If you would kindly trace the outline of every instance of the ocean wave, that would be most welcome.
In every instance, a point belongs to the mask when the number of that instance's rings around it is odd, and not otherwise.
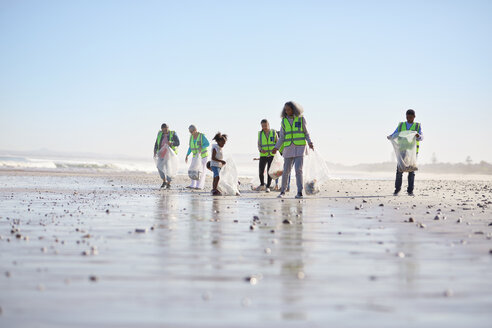
[[[90,160],[86,160],[82,159],[78,160],[56,159],[35,159],[26,157],[12,156],[0,156],[0,169],[36,169],[51,170],[74,171],[128,171],[151,172],[155,171],[155,166],[153,161],[143,162],[118,162]]]

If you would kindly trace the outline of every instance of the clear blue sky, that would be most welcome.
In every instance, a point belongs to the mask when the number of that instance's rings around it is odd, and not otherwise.
[[[163,122],[168,122],[186,144],[188,139],[187,127],[192,122],[209,136],[219,130],[230,135],[229,153],[255,153],[260,120],[267,117],[275,128],[279,126],[279,113],[285,101],[294,100],[302,104],[313,140],[328,161],[344,163],[389,161],[391,148],[385,136],[392,132],[408,108],[414,108],[425,135],[421,160],[428,163],[434,151],[440,161],[462,162],[468,154],[475,160],[492,161],[491,133],[489,129],[492,117],[492,1],[131,1],[10,1],[0,0],[0,149],[15,150],[47,149],[62,151],[150,156],[156,132]]]

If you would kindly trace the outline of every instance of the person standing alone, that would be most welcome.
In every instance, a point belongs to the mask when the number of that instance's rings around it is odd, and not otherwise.
[[[417,142],[416,149],[417,156],[418,156],[420,143],[423,139],[422,128],[420,123],[415,122],[416,115],[414,109],[408,109],[406,113],[406,117],[407,121],[399,123],[396,129],[391,135],[387,136],[387,139],[391,139],[397,137],[401,131],[413,131],[417,132],[416,137]],[[402,185],[403,173],[397,167],[395,183],[395,188],[394,195],[396,196],[400,192]],[[408,172],[408,184],[407,191],[408,195],[413,196],[414,185],[415,177],[415,172]]]

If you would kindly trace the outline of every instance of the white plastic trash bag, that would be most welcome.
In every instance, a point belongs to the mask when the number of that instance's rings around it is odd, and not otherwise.
[[[324,183],[329,179],[329,171],[326,163],[319,153],[316,150],[306,149],[307,154],[304,158],[303,170],[304,190],[307,195],[311,195],[316,194],[320,192],[320,186]]]
[[[163,172],[167,177],[172,178],[176,176],[178,169],[179,161],[177,156],[175,152],[167,145],[159,151],[158,156],[153,159],[155,159],[156,167]]]
[[[401,172],[413,172],[418,170],[417,163],[417,154],[416,149],[417,143],[416,136],[417,132],[413,131],[401,131],[395,138],[391,138],[390,141],[392,143],[395,153],[397,161],[398,169]]]
[[[201,177],[203,173],[204,175],[203,169],[202,162],[200,157],[193,157],[191,163],[191,164],[188,170],[188,175],[190,179],[195,180],[200,180]]]
[[[284,162],[282,155],[277,151],[273,159],[269,170],[268,171],[269,176],[274,180],[282,176],[283,172]]]
[[[218,185],[218,190],[224,195],[240,195],[239,190],[239,183],[237,169],[235,164],[232,158],[228,158],[226,161],[226,165],[223,166],[220,171],[219,176],[220,177]]]

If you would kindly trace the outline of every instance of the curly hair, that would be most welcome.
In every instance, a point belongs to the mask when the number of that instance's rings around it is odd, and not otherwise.
[[[226,134],[222,134],[219,132],[217,132],[213,139],[214,140],[217,142],[222,141],[227,141],[227,136]]]
[[[285,109],[285,106],[292,108],[294,117],[298,117],[301,116],[303,113],[303,109],[301,105],[293,101],[289,101],[285,103],[281,113],[281,118],[286,118],[287,116]]]

